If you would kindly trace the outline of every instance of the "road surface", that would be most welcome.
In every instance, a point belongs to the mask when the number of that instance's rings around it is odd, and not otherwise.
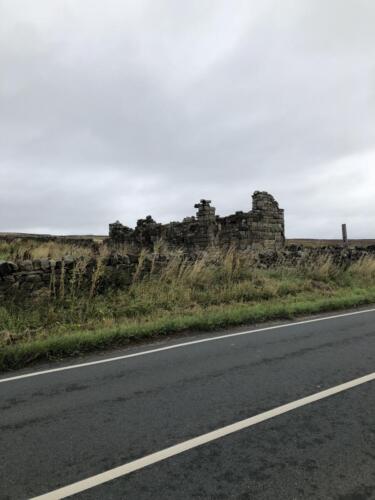
[[[363,500],[375,498],[375,309],[306,319],[290,324],[273,325],[164,340],[103,355],[0,375],[0,499],[44,498],[105,499],[315,499]]]

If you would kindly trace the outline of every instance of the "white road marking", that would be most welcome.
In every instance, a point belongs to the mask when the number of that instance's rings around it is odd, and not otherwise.
[[[40,496],[36,497],[32,500],[59,500],[84,491],[121,477],[148,466],[159,462],[210,442],[255,425],[275,417],[329,397],[350,389],[375,380],[375,372],[367,375],[317,393],[284,405],[278,407],[257,415],[199,436],[136,460],[88,478],[77,482]]]
[[[10,382],[22,379],[54,373],[97,365],[113,362],[135,357],[152,354],[160,352],[185,347],[197,344],[219,340],[224,340],[239,336],[270,331],[272,330],[298,326],[311,323],[364,314],[375,312],[375,308],[364,310],[316,318],[285,324],[280,324],[268,327],[250,330],[201,339],[157,348],[135,353],[118,356],[110,358],[77,364],[45,370],[38,371],[0,379],[0,383]]]

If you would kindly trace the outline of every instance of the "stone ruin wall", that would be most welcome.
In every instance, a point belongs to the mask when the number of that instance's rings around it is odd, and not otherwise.
[[[173,222],[164,225],[157,223],[150,217],[139,220],[135,229],[128,228],[118,222],[110,225],[110,232],[108,240],[110,254],[100,263],[104,268],[98,286],[99,290],[129,286],[138,270],[139,262],[139,250],[143,247],[154,251],[154,244],[163,239],[169,246],[184,249],[195,259],[195,250],[201,250],[214,246],[225,248],[235,244],[240,250],[251,250],[253,265],[264,269],[281,265],[294,266],[314,262],[317,257],[322,256],[331,258],[335,264],[346,266],[368,256],[375,256],[375,246],[357,247],[330,246],[314,248],[309,248],[295,245],[285,246],[284,213],[272,196],[264,192],[255,192],[253,196],[253,209],[248,212],[240,212],[224,217],[217,216],[209,200],[203,200],[195,206],[198,214],[194,217],[189,217],[180,222]],[[46,259],[22,260],[16,262],[0,261],[0,300],[17,295],[28,297],[41,292],[47,292],[54,296],[59,296],[62,290],[68,291],[73,286],[77,289],[90,288],[98,262],[95,256],[86,263],[80,258],[75,259],[68,256],[61,260]],[[156,270],[166,265],[168,261],[168,255],[146,256],[142,269],[145,274],[156,265]],[[116,245],[128,244],[131,251],[126,255],[116,252]]]
[[[136,249],[145,248],[151,249],[159,241],[165,242],[169,247],[180,248],[188,251],[201,250],[212,246],[225,247],[233,245],[240,249],[274,249],[283,248],[285,240],[284,210],[279,208],[277,201],[269,193],[256,191],[253,196],[253,209],[248,212],[239,211],[232,215],[221,217],[217,215],[215,207],[211,206],[211,201],[202,199],[195,207],[197,211],[196,216],[186,218],[181,222],[172,222],[168,224],[157,223],[151,216],[138,220],[135,230],[117,222],[110,224],[109,233],[109,242],[114,245],[125,243]]]

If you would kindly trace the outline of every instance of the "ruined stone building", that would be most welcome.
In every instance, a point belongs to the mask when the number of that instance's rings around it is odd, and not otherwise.
[[[188,217],[181,222],[172,222],[165,224],[155,222],[151,216],[138,220],[135,230],[117,222],[110,224],[109,229],[110,242],[114,244],[119,243],[126,243],[137,249],[144,247],[152,248],[157,241],[162,240],[172,247],[176,247],[188,250],[200,250],[212,246],[226,247],[232,245],[242,249],[250,248],[257,249],[265,248],[276,249],[282,247],[285,241],[284,216],[284,211],[269,193],[256,191],[253,196],[252,210],[245,212],[239,211],[232,215],[221,217],[215,214],[216,209],[212,206],[210,200],[202,200],[194,206],[197,210],[196,216]]]

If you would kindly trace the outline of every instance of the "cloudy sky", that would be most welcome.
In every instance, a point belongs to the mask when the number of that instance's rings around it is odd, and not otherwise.
[[[49,0],[0,0],[0,231],[107,234],[107,224],[117,219],[128,225],[149,214],[162,223],[194,214],[193,204],[203,197],[211,199],[220,215],[251,208],[251,193],[256,190],[269,190],[286,210],[287,237],[339,237],[341,222],[348,222],[351,237],[375,237],[375,0]]]

